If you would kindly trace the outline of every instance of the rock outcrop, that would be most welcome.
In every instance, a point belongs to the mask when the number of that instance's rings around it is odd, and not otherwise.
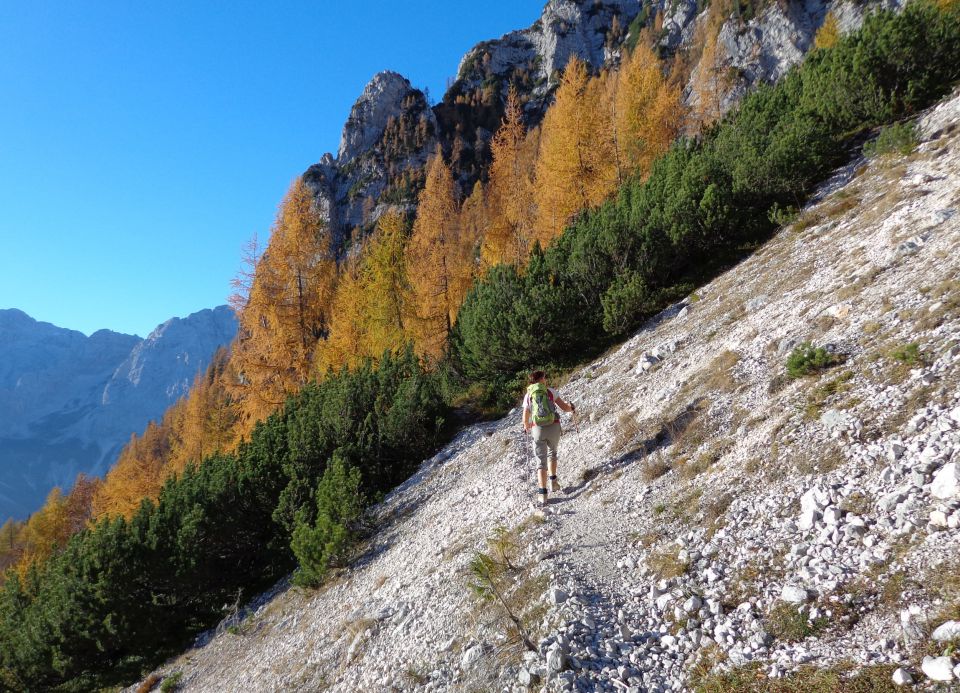
[[[502,92],[511,81],[529,80],[531,85],[524,97],[528,97],[527,109],[532,113],[540,113],[557,82],[557,78],[572,57],[582,60],[596,70],[609,65],[619,59],[621,45],[630,24],[640,12],[642,3],[636,0],[549,0],[540,17],[530,28],[508,33],[500,39],[482,42],[466,53],[458,67],[458,79],[451,88],[452,94],[463,94],[493,81]],[[525,73],[522,80],[518,79],[521,72]]]
[[[371,79],[354,105],[344,126],[338,154],[327,153],[303,175],[316,197],[316,204],[328,221],[338,253],[346,252],[353,229],[367,229],[391,206],[411,212],[422,177],[422,169],[439,142],[448,156],[456,148],[460,159],[472,163],[458,171],[465,192],[486,165],[489,141],[500,122],[502,103],[511,80],[523,75],[529,121],[538,122],[557,84],[557,74],[574,55],[598,69],[618,59],[626,28],[641,10],[639,0],[549,0],[535,25],[474,46],[460,62],[458,77],[441,103],[432,108],[422,92],[396,72],[381,72]],[[457,99],[493,84],[488,105],[480,107],[457,106]]]
[[[698,107],[701,96],[693,86],[706,69],[719,76],[719,107],[724,114],[758,83],[777,81],[813,47],[816,34],[829,12],[836,16],[840,32],[845,33],[858,29],[866,13],[881,8],[898,9],[904,3],[900,0],[874,0],[866,2],[853,2],[849,0],[808,0],[756,3],[756,16],[750,17],[734,12],[724,18],[711,18],[708,13],[721,11],[713,7],[698,14],[696,0],[680,0],[676,2],[661,0],[659,7],[664,16],[662,46],[666,51],[689,50],[698,51],[703,47],[694,44],[703,37],[697,35],[696,28],[709,22],[720,24],[717,37],[717,49],[711,65],[698,63],[687,86],[686,97],[689,106]],[[709,29],[702,27],[705,34]]]
[[[373,77],[353,107],[343,129],[339,152],[326,154],[303,174],[331,228],[337,253],[345,253],[354,230],[366,231],[390,207],[412,212],[422,180],[422,168],[439,143],[452,164],[465,195],[489,164],[489,143],[501,120],[504,100],[511,82],[521,91],[528,125],[538,124],[551,101],[562,69],[574,55],[596,70],[618,64],[624,47],[643,29],[662,17],[660,45],[665,56],[684,51],[701,63],[702,42],[709,31],[716,31],[716,48],[711,65],[695,64],[684,97],[689,107],[698,108],[703,95],[696,87],[703,74],[715,75],[715,92],[711,96],[720,112],[729,111],[756,83],[777,81],[813,47],[815,34],[830,11],[837,17],[841,32],[858,28],[866,13],[878,7],[900,7],[903,0],[796,0],[747,3],[756,16],[735,12],[726,17],[711,17],[709,13],[722,11],[717,3],[702,11],[697,0],[658,0],[647,6],[637,0],[548,0],[539,19],[530,27],[475,45],[460,60],[457,77],[441,101],[431,107],[424,94],[398,73],[382,72]]]
[[[407,79],[394,72],[385,71],[374,76],[355,103],[343,128],[339,150],[336,159],[329,153],[305,172],[304,179],[314,192],[318,206],[328,219],[336,248],[342,250],[353,229],[371,224],[392,204],[404,205],[412,203],[414,198],[401,189],[405,176],[418,175],[436,145],[437,121],[423,92],[413,87]]]
[[[195,374],[205,369],[217,347],[228,345],[237,330],[232,311],[223,306],[212,310],[204,310],[182,319],[174,318],[156,328],[147,338],[101,330],[89,336],[34,320],[18,309],[0,310],[0,518],[12,517],[23,518],[38,508],[53,485],[69,489],[78,473],[103,475],[131,434],[141,432],[150,419],[159,419],[167,407],[187,392]]]

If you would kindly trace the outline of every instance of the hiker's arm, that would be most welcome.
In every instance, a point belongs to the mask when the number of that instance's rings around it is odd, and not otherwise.
[[[561,398],[558,394],[556,400],[557,405],[564,411],[569,413],[575,411],[575,406]]]
[[[529,431],[532,427],[529,418],[529,409],[524,408],[522,417],[523,425],[525,431]]]

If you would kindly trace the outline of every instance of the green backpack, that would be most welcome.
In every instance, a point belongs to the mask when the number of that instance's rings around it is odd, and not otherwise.
[[[541,382],[530,385],[527,389],[527,393],[530,397],[531,409],[531,418],[533,423],[539,426],[545,426],[550,425],[555,422],[556,418],[552,395],[545,384]]]

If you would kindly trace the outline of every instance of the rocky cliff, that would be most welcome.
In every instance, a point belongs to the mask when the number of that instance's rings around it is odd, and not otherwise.
[[[503,103],[510,81],[516,81],[523,92],[530,123],[539,121],[557,83],[557,73],[573,55],[585,60],[596,69],[616,59],[628,25],[641,9],[638,0],[549,0],[534,26],[476,46],[462,58],[457,78],[441,102],[431,107],[422,91],[396,72],[381,72],[371,79],[354,105],[344,125],[338,154],[327,153],[303,175],[314,191],[318,206],[327,218],[339,251],[344,252],[355,229],[366,229],[390,206],[411,211],[422,183],[422,168],[439,143],[454,162],[465,191],[484,171],[489,159],[488,144],[502,117]]]
[[[232,311],[223,306],[168,321],[156,328],[146,339],[102,330],[90,336],[34,320],[19,310],[0,310],[0,517],[12,516],[22,518],[38,508],[49,491],[55,484],[68,489],[79,472],[102,476],[130,435],[143,430],[149,420],[160,418],[167,407],[187,392],[195,374],[205,369],[217,347],[228,345],[237,330]]]
[[[754,255],[651,320],[626,342],[558,384],[561,395],[579,406],[560,443],[560,491],[543,513],[533,507],[535,470],[516,410],[502,420],[470,426],[374,510],[375,533],[349,567],[319,591],[302,591],[284,582],[228,617],[152,679],[177,674],[182,690],[621,691],[715,690],[873,691],[918,682],[922,690],[953,690],[960,680],[956,646],[960,631],[960,272],[960,94],[955,94],[919,119],[919,147],[908,155],[856,161],[835,173],[798,217]],[[501,598],[480,599],[470,588],[479,551],[502,565]],[[823,348],[819,367],[788,375],[789,356],[806,341]],[[529,650],[516,635],[518,622],[533,643]]]
[[[717,109],[726,113],[755,83],[776,81],[813,46],[814,37],[829,11],[836,15],[841,32],[859,27],[865,13],[878,6],[899,7],[902,0],[801,0],[741,2],[732,10],[724,3],[713,3],[706,8],[695,0],[548,0],[539,19],[530,27],[476,45],[465,54],[457,69],[457,76],[440,102],[431,106],[423,93],[398,73],[384,71],[374,76],[355,103],[343,128],[338,154],[327,153],[303,174],[332,230],[337,251],[346,252],[354,230],[365,231],[391,206],[410,213],[422,184],[424,165],[439,143],[458,177],[464,194],[469,194],[475,180],[483,178],[489,162],[489,143],[502,118],[504,101],[510,84],[515,85],[523,98],[528,125],[538,124],[552,98],[564,65],[574,56],[588,63],[594,71],[617,64],[626,45],[661,16],[660,47],[665,58],[681,53],[691,63],[691,77],[684,94],[688,105],[697,109],[703,94],[694,87],[706,75],[716,86]],[[702,46],[709,31],[716,31],[715,47],[706,66]]]
[[[414,88],[407,79],[394,72],[381,72],[373,77],[355,103],[343,128],[340,146],[336,158],[329,153],[305,172],[304,179],[314,192],[318,205],[326,214],[337,247],[342,250],[353,228],[361,228],[376,221],[388,204],[407,205],[414,201],[415,181],[436,144],[437,126],[436,119],[422,91]]]

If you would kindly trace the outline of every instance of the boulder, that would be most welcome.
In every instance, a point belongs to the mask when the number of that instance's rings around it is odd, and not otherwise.
[[[937,642],[948,642],[960,640],[960,621],[955,620],[951,620],[945,622],[936,628],[931,635],[932,639]]]
[[[936,474],[930,487],[930,491],[933,496],[940,499],[948,499],[960,497],[960,466],[954,461],[943,466]]]
[[[802,513],[798,521],[798,528],[802,531],[811,530],[822,517],[822,514],[816,510],[810,509]]]
[[[911,685],[913,682],[913,676],[909,671],[901,667],[894,671],[892,677],[892,681],[895,685],[900,686]]]
[[[477,644],[467,649],[463,654],[461,658],[461,668],[465,670],[473,666],[483,655],[484,649],[482,644]]]
[[[558,605],[563,603],[567,600],[569,596],[564,590],[560,588],[555,587],[550,589],[549,594],[549,599],[554,605]]]
[[[785,602],[793,604],[805,604],[809,599],[809,593],[805,588],[795,585],[790,585],[788,584],[783,587],[781,591],[780,599]]]
[[[943,656],[937,657],[925,656],[922,661],[921,668],[924,674],[933,681],[946,682],[953,680],[953,664],[950,656]]]
[[[566,656],[560,648],[554,648],[547,653],[546,664],[548,672],[557,673],[564,670],[566,666]]]

